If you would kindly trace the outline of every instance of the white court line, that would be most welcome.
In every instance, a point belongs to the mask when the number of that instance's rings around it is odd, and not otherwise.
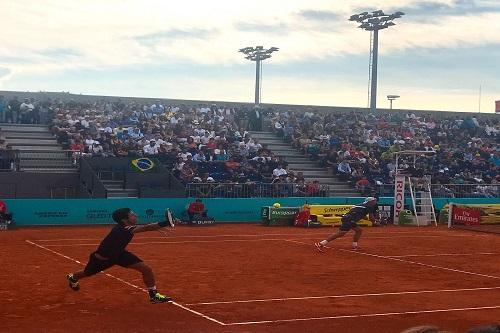
[[[290,234],[286,233],[260,234],[238,234],[230,235],[232,234],[212,235],[196,235],[168,236],[171,238],[207,238],[230,237],[257,237],[280,236],[292,236],[290,237],[299,236],[305,236],[314,235],[312,236],[324,235],[328,233],[327,229],[330,229],[325,227],[325,232],[305,233]],[[425,232],[423,236],[416,235],[420,232],[417,231],[411,232],[404,231],[400,232],[395,232],[391,230],[387,232],[376,232],[370,231],[369,234],[391,235],[398,234],[406,234],[415,235],[415,237],[424,237],[422,236],[431,237],[429,236],[438,237],[487,237],[487,235],[478,234],[472,235],[447,235],[445,231],[441,232],[437,231],[432,231],[432,233],[443,234],[441,235],[437,235],[433,234],[429,235],[425,235]],[[40,242],[69,241],[102,240],[99,238],[80,238],[76,239],[72,238],[62,238],[60,239],[37,239],[33,241]],[[161,238],[163,237],[135,237],[135,239],[150,239]]]
[[[131,242],[130,244],[138,245],[153,244],[178,244],[201,243],[213,243],[236,242],[248,242],[271,241],[291,241],[284,238],[262,238],[260,239],[234,239],[212,240],[195,240],[173,241],[163,241],[141,242]],[[394,236],[379,237],[377,236],[373,237],[367,236],[363,239],[384,239],[407,238],[429,238],[452,237],[469,237],[467,236],[430,236]],[[45,246],[60,247],[87,246],[96,246],[100,243],[74,243],[72,244],[45,244]],[[156,239],[175,238],[168,235],[160,237],[152,237],[134,238],[139,240]],[[305,240],[316,239],[316,237],[303,237],[299,238],[293,238],[296,239]],[[74,239],[74,241],[79,240],[86,240],[84,239]],[[98,240],[96,239],[88,239],[91,240]],[[325,235],[323,232],[321,235]],[[52,241],[58,241],[57,239]],[[65,239],[68,240],[73,240],[71,239]]]
[[[203,243],[215,243],[238,242],[250,242],[273,241],[283,241],[284,239],[279,238],[273,239],[261,239],[229,240],[209,240],[187,241],[165,241],[143,242],[131,242],[130,245],[137,245],[158,244],[180,244]],[[86,246],[96,246],[100,243],[76,243],[74,244],[49,244],[51,245],[46,244],[45,246],[50,247],[63,247]],[[161,237],[164,239],[166,237]]]
[[[176,306],[194,314],[200,316],[217,324],[225,326],[226,324],[199,312],[191,309],[187,307],[176,302],[168,302]],[[75,259],[58,252],[50,249],[44,246],[38,244],[29,240],[25,241],[29,243],[52,253],[77,263],[81,265],[85,265],[79,261]],[[109,277],[119,281],[127,285],[147,293],[147,290],[143,288],[128,282],[120,278],[105,272],[100,272]]]
[[[454,269],[442,266],[427,264],[409,260],[406,260],[389,256],[378,255],[365,252],[357,251],[342,249],[336,249],[339,251],[352,253],[384,259],[414,264],[417,265],[445,270],[460,273],[490,278],[495,279],[500,279],[500,277],[496,276],[478,273],[462,270]],[[311,244],[292,240],[284,240],[284,241],[311,246]]]
[[[347,315],[331,316],[320,317],[304,318],[286,319],[270,320],[256,321],[240,322],[226,323],[226,326],[243,325],[266,324],[271,323],[292,322],[301,321],[324,320],[341,319],[350,318],[373,317],[391,316],[402,315],[414,314],[431,313],[454,312],[461,311],[482,310],[491,309],[500,309],[500,304],[495,306],[474,307],[460,308],[439,309],[431,310],[408,311],[402,312],[373,313],[371,314]]]
[[[500,253],[485,252],[482,252],[478,253],[455,253],[435,254],[415,254],[407,255],[389,256],[387,257],[396,258],[417,257],[428,257],[449,256],[465,256],[486,255],[500,255]]]
[[[478,288],[470,288],[452,289],[432,290],[410,291],[397,292],[375,293],[358,294],[336,295],[321,296],[301,297],[276,298],[264,299],[243,300],[229,301],[204,302],[200,303],[190,303],[185,305],[205,305],[228,304],[249,303],[268,302],[272,302],[294,300],[324,299],[335,298],[345,298],[368,297],[383,296],[398,295],[419,294],[448,293],[470,291],[498,290],[499,291],[500,287],[480,287]]]

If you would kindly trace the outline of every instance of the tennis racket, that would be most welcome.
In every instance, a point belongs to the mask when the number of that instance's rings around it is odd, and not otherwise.
[[[175,228],[175,219],[170,209],[168,207],[165,211],[165,218],[169,223],[172,228]]]
[[[175,220],[172,213],[170,209],[166,209],[165,212],[165,218],[169,223],[172,228],[176,227],[175,226]],[[169,236],[168,232],[158,229],[157,231],[166,237],[168,237]]]

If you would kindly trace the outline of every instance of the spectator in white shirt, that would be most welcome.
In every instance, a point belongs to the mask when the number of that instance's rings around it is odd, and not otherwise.
[[[287,172],[283,167],[281,164],[277,164],[279,165],[273,170],[273,178],[277,178],[282,175],[286,175],[287,173]]]
[[[149,145],[145,145],[143,148],[143,151],[146,156],[157,155],[158,153],[158,146],[156,146],[156,142],[153,140],[152,139],[149,143]]]

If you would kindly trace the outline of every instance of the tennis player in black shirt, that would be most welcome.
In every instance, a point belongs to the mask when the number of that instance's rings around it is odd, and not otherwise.
[[[97,250],[90,254],[88,263],[84,269],[67,275],[70,289],[79,290],[79,280],[94,275],[111,267],[117,265],[138,271],[142,274],[144,283],[147,287],[151,303],[160,303],[172,301],[172,299],[161,294],[156,290],[155,279],[152,269],[138,257],[125,249],[135,234],[140,232],[153,231],[172,224],[173,217],[169,209],[166,210],[165,215],[167,220],[165,221],[143,225],[136,225],[137,221],[137,215],[129,208],[120,208],[113,212],[112,217],[117,224],[101,242]]]
[[[330,236],[320,242],[315,243],[316,249],[321,252],[325,252],[327,249],[326,245],[333,240],[342,237],[352,229],[355,233],[353,237],[353,250],[358,250],[358,242],[362,233],[361,227],[357,225],[357,222],[364,218],[368,214],[371,221],[375,222],[378,211],[377,198],[373,197],[367,197],[362,204],[353,206],[341,219],[342,223],[337,233]]]

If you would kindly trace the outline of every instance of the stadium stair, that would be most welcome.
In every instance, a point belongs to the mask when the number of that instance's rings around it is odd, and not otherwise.
[[[46,125],[18,124],[13,124],[1,123],[0,128],[2,135],[6,138],[6,142],[15,150],[19,150],[19,171],[34,172],[74,173],[78,171],[76,165],[73,165],[71,158],[71,153],[63,150]]]
[[[125,198],[138,198],[138,191],[135,189],[128,189],[124,188],[124,180],[106,180],[100,179],[107,191],[107,198],[109,199],[116,198],[114,199]]]
[[[360,196],[360,193],[350,186],[347,182],[338,180],[332,173],[330,170],[321,167],[317,165],[317,161],[312,161],[275,134],[271,132],[261,132],[251,131],[250,134],[252,138],[257,138],[261,144],[266,144],[269,149],[277,156],[281,156],[288,164],[288,169],[297,172],[302,172],[306,180],[318,180],[321,185],[328,185],[330,189],[329,196],[344,197],[356,197]]]

